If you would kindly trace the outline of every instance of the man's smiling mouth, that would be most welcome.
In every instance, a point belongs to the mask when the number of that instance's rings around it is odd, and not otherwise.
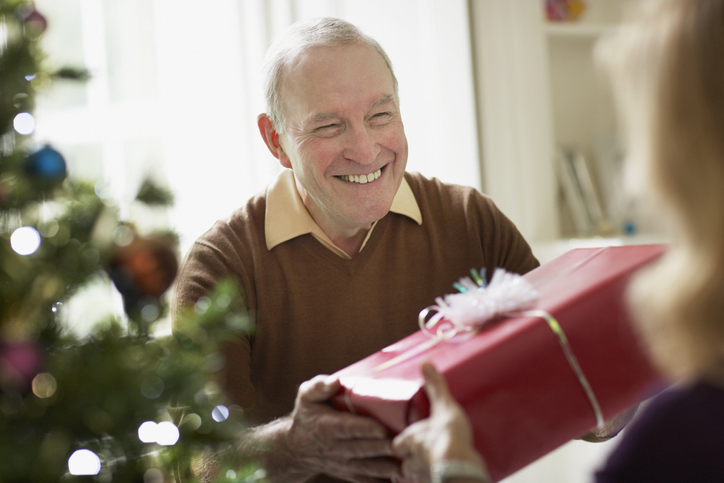
[[[382,169],[378,169],[378,170],[374,172],[367,175],[346,175],[336,176],[337,178],[353,183],[358,183],[363,184],[371,182],[379,178],[381,174]]]

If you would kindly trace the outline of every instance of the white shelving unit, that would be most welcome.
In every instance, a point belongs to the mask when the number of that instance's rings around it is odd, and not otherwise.
[[[562,38],[579,39],[597,38],[601,35],[615,31],[615,25],[604,23],[574,23],[570,24],[564,23],[548,23],[545,28],[545,32],[549,38],[562,37]]]
[[[594,47],[600,37],[612,32],[638,0],[588,0],[585,14],[575,22],[547,22],[542,0],[478,0],[470,3],[481,125],[484,189],[516,224],[527,239],[534,243],[598,234],[576,232],[569,213],[560,196],[555,163],[560,148],[577,150],[585,157],[600,196],[600,203],[613,221],[612,229],[602,235],[615,236],[623,231],[630,207],[622,194],[618,175],[620,160],[615,111],[607,80],[594,59]]]
[[[586,2],[588,7],[582,18],[575,22],[545,22],[544,28],[552,114],[551,118],[554,143],[556,148],[581,153],[593,178],[599,201],[607,218],[606,231],[599,231],[583,232],[572,224],[570,201],[558,197],[561,218],[560,233],[562,237],[586,235],[614,235],[637,228],[625,196],[621,191],[621,154],[617,135],[616,114],[607,79],[595,60],[595,47],[601,37],[614,32],[628,8],[636,3],[631,0],[599,0]]]

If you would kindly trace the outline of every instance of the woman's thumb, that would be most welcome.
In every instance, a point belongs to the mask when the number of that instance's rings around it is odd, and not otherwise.
[[[421,368],[425,382],[425,390],[431,403],[431,413],[433,412],[435,407],[441,404],[445,404],[451,397],[444,376],[438,372],[432,364],[428,362],[424,362]]]

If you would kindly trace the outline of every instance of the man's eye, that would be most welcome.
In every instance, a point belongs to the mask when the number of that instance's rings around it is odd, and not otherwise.
[[[334,123],[330,124],[321,126],[316,129],[317,131],[324,130],[330,130],[335,129],[340,127],[340,124],[336,123]]]
[[[373,115],[370,120],[371,123],[386,123],[390,118],[391,120],[392,115],[390,112],[381,112]]]

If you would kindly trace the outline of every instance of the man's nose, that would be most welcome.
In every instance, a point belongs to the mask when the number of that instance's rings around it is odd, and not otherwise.
[[[360,164],[370,164],[375,161],[380,151],[380,147],[378,146],[375,134],[368,126],[363,125],[359,126],[355,126],[347,130],[345,142],[344,157]]]

